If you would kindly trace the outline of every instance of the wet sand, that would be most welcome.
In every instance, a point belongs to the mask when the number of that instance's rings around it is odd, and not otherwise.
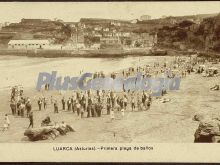
[[[0,68],[1,74],[0,89],[10,89],[10,86],[21,85],[25,88],[35,88],[36,86],[38,76],[40,72],[46,72],[50,73],[53,71],[57,71],[57,77],[60,76],[64,77],[65,76],[75,77],[79,76],[80,71],[88,72],[92,73],[102,71],[107,74],[113,71],[117,71],[123,69],[137,66],[143,64],[149,64],[159,60],[161,61],[168,60],[174,57],[166,57],[160,56],[148,57],[150,56],[142,57],[112,58],[69,58],[65,57],[61,58],[36,58],[13,56],[0,56]]]

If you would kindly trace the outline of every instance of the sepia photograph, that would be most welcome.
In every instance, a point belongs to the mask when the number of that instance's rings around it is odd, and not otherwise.
[[[175,2],[0,2],[0,143],[26,143],[30,144],[51,143],[91,143],[95,145],[99,143],[127,143],[220,143],[220,1],[177,1]],[[52,149],[59,150],[59,146]]]

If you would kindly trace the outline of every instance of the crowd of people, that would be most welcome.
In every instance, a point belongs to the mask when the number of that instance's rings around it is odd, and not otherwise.
[[[23,117],[27,116],[28,117],[32,109],[32,104],[31,106],[30,98],[28,97],[24,97],[23,94],[23,89],[19,89],[16,85],[16,87],[13,87],[11,93],[10,108],[11,106],[12,115],[17,115]],[[26,111],[26,115],[25,113]]]
[[[138,110],[149,109],[150,105],[151,105],[152,99],[150,95],[146,92],[136,94],[135,92],[130,92],[116,93],[112,91],[103,91],[99,90],[97,91],[90,91],[80,92],[78,91],[73,93],[73,95],[67,99],[63,97],[60,102],[62,106],[60,110],[64,110],[71,111],[79,116],[81,116],[81,118],[85,117],[89,118],[90,117],[101,117],[101,115],[105,112],[102,110],[105,110],[107,115],[113,114],[110,116],[114,119],[113,113],[114,115],[114,111],[120,111],[124,116],[124,111],[125,111],[130,108],[127,107],[130,106],[132,111]],[[58,113],[57,107],[57,102],[59,101],[55,100],[54,107],[54,113]],[[138,97],[138,101],[136,102],[135,96],[136,97]],[[137,104],[142,105],[142,107],[138,106],[137,105]]]

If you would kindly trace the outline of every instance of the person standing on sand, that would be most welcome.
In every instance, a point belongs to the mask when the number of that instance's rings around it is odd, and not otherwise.
[[[12,115],[15,115],[16,113],[16,104],[15,100],[12,100],[10,104],[10,106],[12,111]]]
[[[143,90],[142,99],[142,103],[144,106],[147,98],[147,97],[144,91]]]
[[[67,102],[68,110],[69,112],[71,109],[71,98],[69,98]]]
[[[138,111],[142,110],[141,109],[141,99],[138,93],[137,99],[137,103]]]
[[[85,117],[84,116],[84,108],[81,106],[80,110],[81,118]]]
[[[131,101],[131,106],[133,112],[135,109],[135,100],[134,96],[132,96]]]
[[[39,111],[41,111],[42,101],[40,97],[38,100],[38,103]]]
[[[29,124],[28,128],[32,127],[32,129],[34,125],[33,118],[33,112],[30,112],[29,117],[30,124]]]
[[[87,117],[88,119],[91,115],[92,104],[93,102],[92,103],[92,99],[89,95],[88,97],[88,101],[87,112]]]
[[[113,110],[115,107],[116,101],[116,97],[114,93],[113,92],[113,91],[110,92],[110,96],[112,103],[111,103]]]
[[[62,103],[62,107],[64,111],[65,109],[65,98],[63,97],[61,101]]]
[[[30,112],[32,108],[31,103],[29,98],[28,97],[26,105],[25,106],[25,107],[27,111],[27,117],[29,117]]]
[[[47,101],[45,97],[43,99],[44,111],[47,107]]]
[[[56,100],[55,99],[54,106],[54,113],[59,113],[58,110],[58,105]]]
[[[74,113],[74,104],[75,100],[73,96],[71,98],[71,108]]]
[[[76,108],[77,114],[79,117],[80,113],[80,110],[81,106],[78,100],[76,102]]]
[[[45,85],[45,91],[49,90],[48,89],[48,87],[46,83]]]
[[[51,99],[51,104],[53,104],[53,96],[51,96],[50,101]]]
[[[81,101],[81,106],[83,110],[84,113],[86,110],[86,100],[87,100],[85,95],[83,95]]]
[[[94,100],[91,106],[91,115],[92,117],[96,117],[95,108],[95,103]]]
[[[151,105],[151,96],[149,96],[147,100],[147,101],[146,105],[147,103],[146,110],[149,110]]]
[[[124,110],[128,109],[127,108],[127,104],[128,100],[126,95],[124,95],[123,102]]]
[[[21,117],[24,117],[25,104],[22,102],[19,107]]]
[[[106,99],[107,107],[107,115],[111,114],[110,113],[111,107],[111,100],[110,96],[107,96],[107,101]]]
[[[124,109],[124,104],[123,100],[124,102],[123,97],[119,98],[118,96],[119,101],[118,102],[119,107],[118,110],[119,112],[123,107]]]
[[[124,112],[124,108],[122,108],[121,111],[122,119],[124,117],[125,113]]]
[[[21,104],[21,100],[18,100],[16,107],[17,111],[17,115],[20,116],[20,109],[19,108]]]
[[[101,117],[102,113],[102,108],[103,108],[101,103],[99,102],[97,102],[96,107],[98,117]]]

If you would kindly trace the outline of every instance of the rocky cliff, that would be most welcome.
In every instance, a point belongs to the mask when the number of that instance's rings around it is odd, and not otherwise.
[[[216,16],[205,18],[199,23],[196,23],[192,21],[188,20],[183,20],[183,21],[171,26],[162,26],[164,27],[158,29],[158,45],[162,47],[178,49],[183,50],[191,49],[198,50],[216,52],[220,53],[220,14]]]

